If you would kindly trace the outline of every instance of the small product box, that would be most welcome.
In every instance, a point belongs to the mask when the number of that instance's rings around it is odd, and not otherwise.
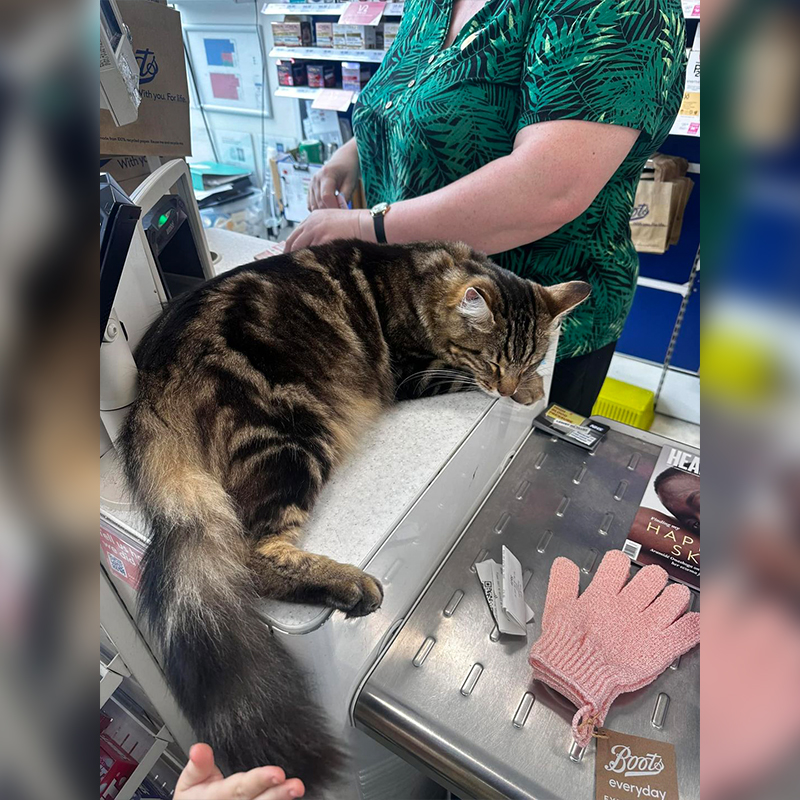
[[[389,50],[395,40],[401,23],[392,23],[386,22],[383,26],[383,50]]]
[[[284,22],[273,21],[271,24],[271,29],[273,38],[274,46],[279,47],[285,46]]]
[[[360,92],[366,84],[371,76],[368,66],[357,62],[342,62],[342,88],[349,91]]]
[[[311,24],[307,21],[302,21],[287,17],[283,23],[277,23],[279,27],[278,31],[282,44],[275,42],[276,46],[293,47],[307,47],[313,45],[313,38]],[[273,35],[275,35],[275,23],[272,23],[273,27]]]
[[[334,88],[336,84],[335,67],[331,64],[307,64],[307,74],[308,86],[314,88]]]
[[[307,73],[305,65],[291,61],[278,61],[277,65],[278,81],[280,86],[303,86],[307,85]]]
[[[353,25],[343,25],[338,23],[333,25],[333,29],[334,47],[344,49],[355,49],[359,50],[370,49],[375,49],[376,45],[376,34],[373,26]]]
[[[333,34],[334,24],[329,22],[317,22],[315,27],[316,35],[316,43],[317,47],[330,48],[334,47],[334,38]]]

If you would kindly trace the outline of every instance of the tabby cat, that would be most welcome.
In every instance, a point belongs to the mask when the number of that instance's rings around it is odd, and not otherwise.
[[[160,649],[167,679],[195,731],[213,746],[231,771],[272,763],[301,778],[311,790],[331,779],[342,762],[319,711],[312,706],[306,681],[255,612],[258,596],[325,605],[355,616],[370,614],[380,606],[384,592],[378,580],[357,568],[296,547],[314,500],[334,467],[352,447],[360,431],[396,399],[475,386],[489,393],[532,403],[542,392],[537,370],[547,350],[554,321],[589,296],[589,285],[578,281],[544,288],[501,269],[463,244],[439,243],[385,247],[357,241],[341,241],[241,266],[178,298],[151,327],[136,352],[140,389],[120,440],[127,479],[149,520],[152,536],[143,566],[139,609]]]

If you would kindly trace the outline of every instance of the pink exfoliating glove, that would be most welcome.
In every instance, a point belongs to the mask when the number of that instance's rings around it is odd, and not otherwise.
[[[700,626],[698,613],[685,613],[690,600],[690,591],[686,586],[674,584],[664,590],[668,577],[665,570],[655,565],[646,566],[629,582],[630,558],[617,550],[606,553],[589,587],[579,596],[579,568],[566,558],[557,558],[553,563],[542,621],[542,634],[532,648],[529,658],[535,677],[571,700],[579,709],[573,719],[572,730],[576,742],[585,748],[591,739],[595,726],[601,726],[613,701],[622,693],[636,690],[649,684],[677,658],[699,643]]]

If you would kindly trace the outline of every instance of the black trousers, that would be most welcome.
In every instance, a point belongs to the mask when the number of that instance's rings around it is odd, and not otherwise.
[[[608,371],[617,343],[613,342],[605,347],[587,354],[563,360],[557,363],[554,370],[550,396],[550,402],[587,417],[591,414],[593,406],[599,394]]]

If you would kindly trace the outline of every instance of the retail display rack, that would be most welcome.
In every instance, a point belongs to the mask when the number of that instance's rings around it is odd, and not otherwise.
[[[379,65],[384,59],[385,49],[356,49],[312,46],[296,47],[275,46],[269,51],[268,58],[307,61],[327,61],[342,62],[349,61]],[[260,12],[267,17],[281,17],[287,15],[300,15],[310,17],[313,21],[313,17],[340,17],[350,4],[342,2],[335,3],[294,2],[296,3],[265,3]],[[275,97],[291,98],[301,100],[315,100],[322,89],[306,86],[278,86],[274,92]],[[404,10],[404,2],[388,2],[382,12],[382,19],[397,21],[402,17]],[[352,105],[357,101],[358,92],[354,92],[351,101]]]

